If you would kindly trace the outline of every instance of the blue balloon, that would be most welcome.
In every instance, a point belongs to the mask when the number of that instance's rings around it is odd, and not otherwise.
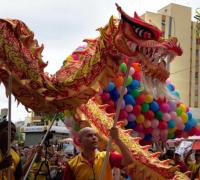
[[[109,92],[110,94],[111,99],[115,101],[119,98],[120,95],[117,89],[116,88]]]
[[[139,88],[140,84],[140,82],[139,81],[134,79],[135,80],[132,80],[131,84],[129,86],[133,89]]]
[[[132,129],[136,127],[136,125],[137,125],[135,121],[131,122],[127,122],[129,123],[125,126],[125,129]]]
[[[186,131],[186,132],[190,130],[192,127],[192,123],[189,122],[191,121],[187,121],[187,123],[185,123],[185,126],[184,131]]]
[[[150,105],[150,109],[155,112],[159,110],[159,104],[155,101],[153,101]]]
[[[149,141],[152,139],[152,134],[146,134],[145,133],[144,140]]]
[[[175,121],[171,119],[172,120],[168,121],[168,127],[170,128],[174,128],[176,124],[176,122]]]
[[[193,118],[189,120],[189,122],[191,126],[191,127],[195,127],[197,124],[197,120]]]
[[[168,83],[167,88],[169,91],[174,91],[175,89],[173,84],[169,84]]]
[[[127,86],[127,94],[131,94],[132,90],[133,90],[131,86]]]
[[[111,91],[115,88],[115,84],[113,82],[109,82],[109,83],[106,89],[109,93]]]
[[[135,101],[136,100],[132,97],[133,96],[128,94],[124,96],[124,98],[126,105],[128,104],[135,105],[136,104]]]
[[[173,95],[179,98],[180,98],[180,94],[176,91],[173,91],[172,94]]]
[[[188,118],[188,120],[191,120],[192,118],[192,113],[191,112],[187,112]]]

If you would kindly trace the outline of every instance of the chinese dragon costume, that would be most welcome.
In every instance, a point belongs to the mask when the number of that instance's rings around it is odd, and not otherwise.
[[[61,69],[51,76],[43,71],[47,64],[43,62],[41,54],[44,46],[39,46],[38,42],[34,39],[34,35],[24,23],[19,20],[5,19],[0,19],[0,80],[8,90],[8,80],[10,75],[12,78],[12,93],[20,103],[36,112],[62,112],[67,109],[74,110],[81,119],[87,121],[98,130],[99,130],[106,139],[109,135],[109,130],[112,126],[113,118],[114,114],[110,114],[105,111],[107,105],[100,105],[96,95],[100,89],[105,88],[110,81],[114,79],[122,62],[131,60],[136,61],[141,65],[144,80],[146,83],[146,90],[156,98],[159,92],[163,90],[167,98],[172,98],[163,87],[170,74],[166,67],[175,57],[181,55],[182,51],[175,37],[166,40],[162,38],[162,32],[156,27],[145,22],[135,13],[134,17],[129,17],[118,5],[117,8],[121,15],[121,19],[117,19],[112,16],[108,24],[104,27],[98,29],[100,36],[95,39],[87,39],[83,41],[88,44],[78,48],[65,60]],[[161,161],[158,159],[159,153],[150,153],[147,146],[140,146],[138,137],[134,138],[130,135],[130,131],[122,129],[119,121],[120,133],[120,137],[131,151],[133,155],[134,162],[128,169],[135,179],[187,179],[187,175],[178,172],[178,167],[173,167],[168,164],[168,161]],[[156,92],[154,87],[159,85],[160,89]]]

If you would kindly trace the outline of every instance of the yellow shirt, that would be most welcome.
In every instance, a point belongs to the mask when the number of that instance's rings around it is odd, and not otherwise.
[[[101,152],[97,151],[95,154],[95,159],[93,163],[94,164],[91,164],[83,157],[81,153],[73,158],[68,163],[76,178],[76,180],[98,180],[100,176],[101,170],[106,154],[106,152]],[[104,180],[112,180],[112,171],[111,166],[109,161],[106,168]]]
[[[196,178],[200,178],[200,164],[197,164],[193,162],[189,162],[189,164],[188,162],[189,168],[192,172],[192,174],[196,173],[196,172],[199,167],[198,174],[197,172]]]
[[[39,173],[37,176],[36,180],[46,180],[46,178],[48,175],[48,170],[46,165],[44,164],[46,163],[43,163]],[[35,176],[39,169],[41,165],[42,161],[38,161],[40,162],[34,162],[32,167],[32,171],[35,171],[33,172],[35,173],[31,172],[29,175],[29,178],[30,180],[35,179]]]
[[[9,168],[4,169],[0,171],[0,180],[7,180],[8,178],[8,174],[10,169],[11,174],[10,175],[11,180],[15,180],[14,173],[18,164],[19,164],[20,160],[20,158],[16,151],[11,148],[10,153],[10,154],[12,157],[13,161],[12,166],[8,169]],[[3,159],[4,158],[2,153],[0,149],[0,163]]]

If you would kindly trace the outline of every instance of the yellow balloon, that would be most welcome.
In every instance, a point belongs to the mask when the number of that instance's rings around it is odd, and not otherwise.
[[[183,112],[181,115],[182,121],[184,123],[186,123],[188,121],[188,117],[187,113]]]
[[[187,112],[186,111],[187,108],[185,104],[180,104],[180,108],[181,108],[183,112]]]
[[[145,101],[147,103],[151,103],[153,100],[153,96],[148,94],[147,96],[146,94]]]
[[[176,131],[177,129],[176,125],[174,128],[169,128],[168,130],[169,135],[170,134]]]
[[[139,123],[143,123],[145,119],[143,115],[141,114],[139,114],[136,118],[136,122]]]

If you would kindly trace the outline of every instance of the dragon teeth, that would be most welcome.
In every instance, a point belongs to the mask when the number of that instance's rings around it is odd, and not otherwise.
[[[131,48],[134,52],[135,51],[137,47],[138,46],[134,43],[132,43]]]

